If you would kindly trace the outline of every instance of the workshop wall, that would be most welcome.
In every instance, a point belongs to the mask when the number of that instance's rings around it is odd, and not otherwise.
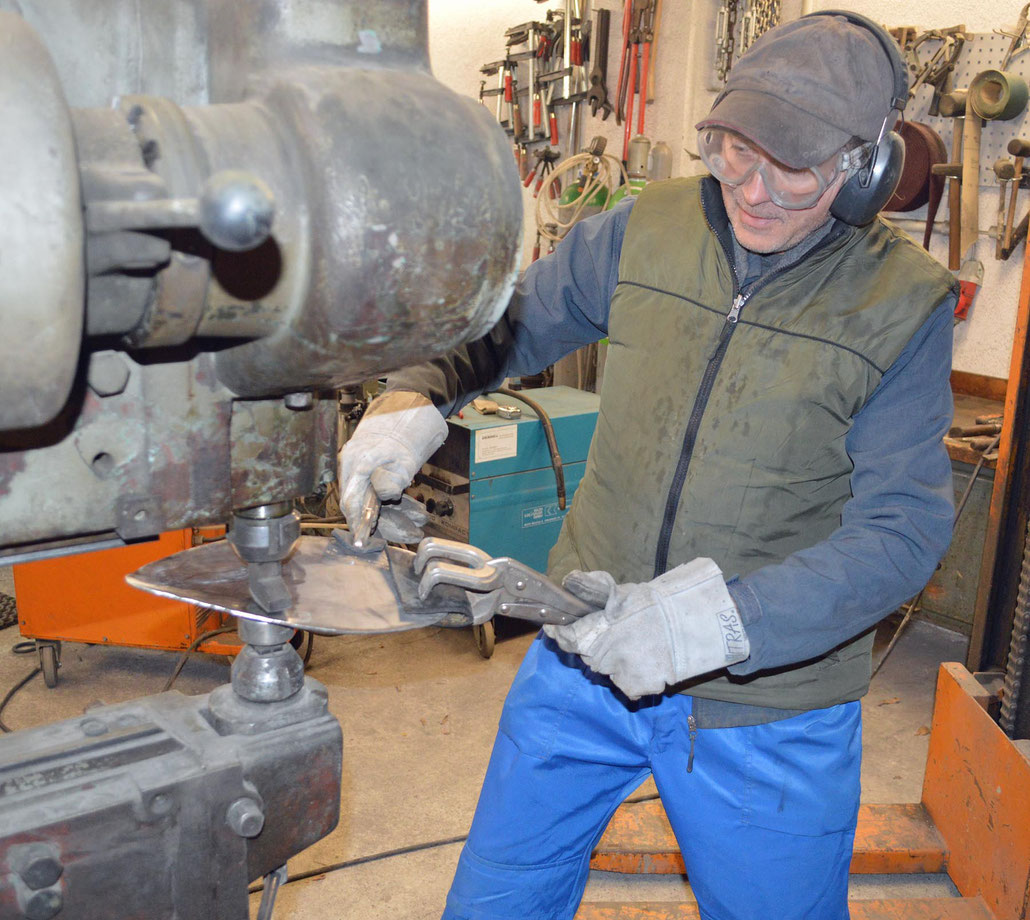
[[[955,328],[953,368],[957,370],[1003,378],[1008,376],[1024,253],[1022,246],[1004,263],[994,257],[995,241],[985,233],[994,224],[999,188],[992,176],[991,183],[980,185],[980,238],[972,255],[984,265],[984,284],[966,321]],[[907,0],[902,5],[893,0],[850,0],[847,6],[889,26],[913,26],[920,30],[964,24],[969,32],[986,33],[1014,26],[1025,0]],[[1030,120],[1025,114],[1011,122],[987,122],[983,129],[983,147],[991,138],[1030,137]],[[947,264],[947,209],[945,197],[938,212],[931,253]],[[926,96],[921,93],[905,113],[910,120],[922,121],[926,115]],[[926,209],[912,212],[913,223],[901,223],[905,230],[920,238]],[[1024,214],[1030,201],[1030,194],[1023,190],[1017,210],[1016,221]],[[807,3],[813,10],[838,6],[833,2]],[[1019,59],[1020,71],[1025,74],[1030,63],[1030,53]],[[981,164],[989,169],[994,159],[983,156]],[[950,150],[951,138],[949,133],[941,135]]]
[[[646,132],[653,141],[665,140],[673,150],[673,175],[689,175],[703,169],[693,156],[695,141],[693,125],[706,114],[717,92],[713,64],[713,46],[718,0],[663,0],[656,63],[656,99],[647,109]],[[504,30],[512,25],[544,17],[548,6],[559,6],[559,0],[547,5],[528,0],[493,0],[488,4],[473,4],[465,0],[432,0],[430,7],[430,49],[435,76],[457,91],[477,98],[480,85],[479,66],[504,56]],[[956,327],[954,369],[998,377],[1007,377],[1023,258],[1022,247],[1005,263],[994,259],[994,240],[986,235],[995,218],[999,188],[996,183],[981,187],[980,219],[981,237],[971,256],[985,265],[984,284],[967,321]],[[985,33],[1014,25],[1022,0],[910,0],[902,5],[893,0],[851,0],[846,4],[808,0],[782,0],[782,19],[792,19],[807,11],[845,5],[889,26],[911,25],[920,30],[964,24],[970,32]],[[608,81],[611,94],[617,89],[623,3],[619,0],[597,0],[592,7],[612,9]],[[621,154],[622,130],[611,117],[604,122],[585,108],[581,144],[598,134],[606,136],[608,153]],[[939,209],[931,253],[947,263],[947,196]],[[984,143],[995,133],[1007,137],[1030,135],[1030,121],[986,123]],[[527,190],[523,262],[527,264],[535,235],[534,200]],[[912,212],[900,225],[911,235],[920,237],[926,209]],[[907,115],[918,122],[926,115],[924,96],[918,96]],[[565,134],[568,109],[563,110],[561,123],[563,155],[567,155]],[[1023,191],[1017,221],[1030,203],[1030,194]],[[942,134],[945,143],[950,146],[950,135]]]

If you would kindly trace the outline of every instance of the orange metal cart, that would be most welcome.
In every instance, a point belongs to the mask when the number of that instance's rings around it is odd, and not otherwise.
[[[156,540],[110,549],[19,564],[13,567],[20,634],[36,641],[45,682],[50,687],[56,686],[61,641],[178,651],[187,649],[204,633],[232,623],[219,612],[152,595],[127,586],[125,575],[150,562],[157,560],[219,535],[222,529],[198,531],[189,529],[165,533]],[[212,654],[233,655],[241,648],[231,633],[201,641],[196,650]]]

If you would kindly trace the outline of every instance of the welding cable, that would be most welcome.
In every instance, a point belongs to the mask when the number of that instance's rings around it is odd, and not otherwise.
[[[609,154],[602,154],[598,159],[598,170],[585,182],[579,195],[573,200],[560,205],[553,202],[549,194],[540,193],[537,197],[536,212],[537,228],[542,236],[553,242],[559,242],[571,227],[580,219],[584,210],[603,186],[607,189],[609,199],[621,183],[629,184],[628,174],[622,162]],[[547,176],[546,182],[548,190],[557,183],[557,189],[561,188],[560,178],[566,174],[579,170],[596,158],[588,152],[570,157]],[[563,212],[570,216],[563,222],[558,215]]]
[[[167,692],[172,686],[179,676],[185,665],[190,655],[198,648],[200,644],[209,639],[223,634],[236,631],[236,626],[228,626],[205,632],[198,636],[181,655],[173,672],[163,687],[161,692]]]
[[[0,733],[11,733],[12,731],[2,720],[3,711],[16,694],[35,677],[42,672],[41,668],[37,667],[11,688],[0,703]]]
[[[557,442],[552,422],[546,410],[536,401],[524,395],[524,391],[515,391],[508,388],[498,388],[496,392],[524,403],[528,406],[537,414],[544,431],[550,454],[556,482],[559,509],[565,510],[566,504],[566,489],[563,462],[558,449]]]
[[[383,860],[394,857],[466,842],[468,834],[416,844],[414,844],[356,858],[308,870],[289,876],[283,884],[289,884],[328,874],[340,870]],[[623,805],[633,805],[661,798],[656,792],[625,800]],[[263,884],[258,883],[248,887],[248,894],[256,894],[263,890]]]

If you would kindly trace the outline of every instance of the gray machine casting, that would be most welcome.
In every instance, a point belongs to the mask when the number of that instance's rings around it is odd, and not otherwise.
[[[447,351],[489,329],[507,303],[517,268],[522,199],[505,138],[482,107],[445,89],[428,75],[426,0],[0,0],[0,340],[0,563],[151,537],[166,530],[232,521],[229,543],[247,566],[250,595],[270,613],[289,606],[281,569],[299,534],[291,503],[333,477],[337,420],[336,389]],[[244,920],[247,882],[262,876],[281,883],[285,861],[333,829],[338,818],[342,739],[320,684],[305,677],[287,628],[258,620],[239,620],[244,649],[233,664],[231,683],[195,699],[172,693],[88,711],[87,716],[5,737],[0,745],[0,917],[93,919]]]
[[[124,0],[0,0],[25,14],[0,13],[0,101],[6,116],[0,144],[0,450],[0,553],[28,555],[76,541],[131,540],[186,526],[226,521],[233,511],[308,495],[333,473],[335,402],[326,393],[451,349],[488,329],[502,311],[514,280],[521,220],[518,182],[505,140],[482,107],[427,78],[425,3],[398,0],[321,2],[204,0],[141,0],[143,23],[126,32],[132,62],[104,57],[112,41],[83,42],[103,22],[122,22],[138,4]],[[193,87],[184,105],[158,94],[131,71],[154,60],[156,91]],[[177,74],[167,51],[181,45],[186,62]],[[203,21],[210,26],[204,42],[189,45]],[[83,105],[70,108],[64,92],[69,85]],[[149,29],[167,28],[160,45]]]

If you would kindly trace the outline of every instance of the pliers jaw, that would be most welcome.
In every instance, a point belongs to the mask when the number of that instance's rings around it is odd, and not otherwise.
[[[454,541],[437,538],[426,538],[420,544],[413,564],[415,573],[420,575],[419,596],[425,601],[438,585],[454,585],[483,598],[470,597],[476,622],[482,622],[497,613],[541,624],[567,624],[594,610],[588,604],[526,565],[508,557],[493,557],[478,548]]]

